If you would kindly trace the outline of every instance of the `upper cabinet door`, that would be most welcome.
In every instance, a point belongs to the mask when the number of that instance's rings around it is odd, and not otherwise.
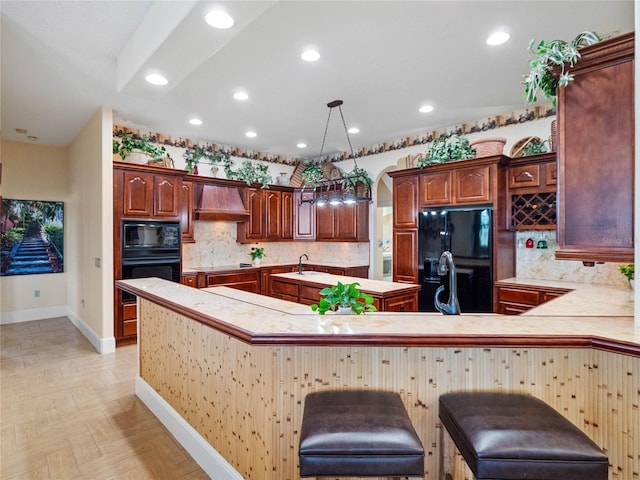
[[[418,201],[419,177],[415,176],[406,177],[397,177],[393,179],[393,222],[394,228],[418,228]]]
[[[294,194],[293,206],[294,216],[294,240],[315,240],[316,236],[316,204],[309,202],[301,202],[302,200],[309,199],[313,199],[314,193],[313,191],[304,191],[296,190]]]
[[[153,212],[153,197],[154,181],[153,174],[125,171],[123,175],[124,211],[124,216],[130,216],[145,217],[152,216]]]
[[[282,191],[282,201],[281,203],[282,207],[281,222],[282,226],[281,239],[293,239],[293,196],[293,192],[287,191]]]
[[[177,219],[179,216],[179,205],[181,178],[173,176],[155,175],[154,180],[154,215],[157,217]]]
[[[453,172],[454,186],[454,197],[455,203],[467,203],[472,204],[485,203],[491,201],[490,182],[490,166],[481,166],[479,167],[459,169]]]
[[[265,213],[264,221],[265,220],[264,230],[268,239],[274,239],[276,240],[281,238],[282,224],[282,199],[280,191],[275,191],[267,190],[264,191]]]
[[[558,238],[559,248],[556,252],[556,258],[582,261],[590,264],[601,261],[634,262],[633,220],[634,188],[634,150],[635,134],[634,111],[634,34],[630,33],[582,49],[582,57],[571,71],[575,76],[574,81],[558,91],[559,169],[558,175],[559,207]]]
[[[420,177],[420,205],[425,206],[446,205],[452,203],[452,176],[451,172],[442,172],[444,173],[425,174]]]

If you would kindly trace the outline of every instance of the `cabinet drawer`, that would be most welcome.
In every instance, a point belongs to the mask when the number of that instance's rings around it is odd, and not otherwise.
[[[510,167],[509,172],[509,189],[529,187],[540,187],[540,164],[535,165]]]
[[[298,294],[298,286],[294,284],[280,281],[272,279],[271,284],[271,289],[272,293],[275,293],[290,296],[297,298]]]
[[[538,291],[534,291],[523,289],[499,287],[499,302],[510,302],[534,306],[537,306],[540,302],[540,294]]]
[[[383,310],[386,312],[416,312],[418,309],[418,296],[416,292],[411,294],[403,295],[391,298],[384,299],[384,306]]]
[[[196,288],[197,286],[197,275],[183,275],[181,278],[181,284],[192,287]]]
[[[135,320],[137,317],[137,304],[135,303],[126,303],[128,304],[123,304],[123,320]]]
[[[504,302],[500,301],[499,304],[499,311],[498,313],[506,315],[519,315],[532,309],[534,307],[529,305],[524,305],[516,303]]]
[[[549,186],[553,186],[557,185],[557,163],[555,162],[545,164],[545,184]]]
[[[131,320],[124,320],[123,323],[123,336],[133,336],[137,335],[137,322],[136,318]]]

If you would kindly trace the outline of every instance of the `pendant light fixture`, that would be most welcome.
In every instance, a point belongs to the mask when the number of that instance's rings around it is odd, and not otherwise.
[[[300,201],[300,203],[314,203],[318,206],[322,206],[328,204],[334,206],[345,204],[354,204],[358,202],[372,202],[371,187],[371,180],[365,170],[359,168],[358,166],[344,118],[341,107],[344,101],[340,100],[334,100],[327,104],[329,111],[326,124],[319,157],[322,162],[327,132],[333,109],[338,108],[349,147],[351,155],[354,161],[354,169],[350,172],[340,177],[332,179],[328,179],[318,182],[312,187],[314,194],[311,198],[306,198]],[[309,186],[305,186],[302,190],[304,191]]]

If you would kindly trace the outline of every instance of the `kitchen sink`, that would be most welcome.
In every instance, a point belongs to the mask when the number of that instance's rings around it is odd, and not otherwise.
[[[296,274],[305,276],[309,275],[323,275],[327,274],[325,272],[311,271],[303,271],[302,273],[298,273]]]

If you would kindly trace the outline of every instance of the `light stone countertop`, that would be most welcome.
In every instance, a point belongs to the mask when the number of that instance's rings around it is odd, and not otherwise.
[[[335,285],[339,282],[344,284],[359,283],[359,290],[368,293],[378,294],[393,293],[401,291],[419,291],[420,285],[414,284],[390,282],[357,277],[346,276],[317,272],[305,272],[301,275],[296,272],[288,273],[272,274],[272,277],[294,280],[299,283],[311,283],[329,286]]]
[[[634,313],[633,289],[615,286],[589,284],[570,282],[541,280],[521,278],[510,278],[496,282],[499,285],[503,285],[544,287],[570,290],[568,293],[542,304],[523,314],[523,316],[542,315],[603,316],[610,317],[614,316],[633,317]]]
[[[460,316],[447,316],[431,313],[393,313],[375,312],[357,316],[326,315],[321,316],[298,304],[224,287],[214,287],[201,290],[156,278],[117,280],[117,286],[160,305],[200,321],[253,345],[282,344],[307,345],[341,345],[345,344],[407,346],[476,346],[489,347],[520,346],[543,347],[591,347],[640,357],[640,327],[635,327],[633,317],[574,314],[507,316],[496,314],[464,314]]]
[[[259,266],[255,266],[249,259],[246,263],[251,265],[246,267],[240,267],[240,264],[228,265],[184,265],[182,269],[183,274],[187,273],[210,272],[221,273],[226,271],[247,270],[254,270],[263,267],[267,267],[289,266],[298,265],[298,261],[284,262],[271,262],[263,260]],[[352,264],[341,262],[313,262],[305,261],[303,264],[303,268],[315,265],[334,268],[370,267],[368,265],[358,264]]]

